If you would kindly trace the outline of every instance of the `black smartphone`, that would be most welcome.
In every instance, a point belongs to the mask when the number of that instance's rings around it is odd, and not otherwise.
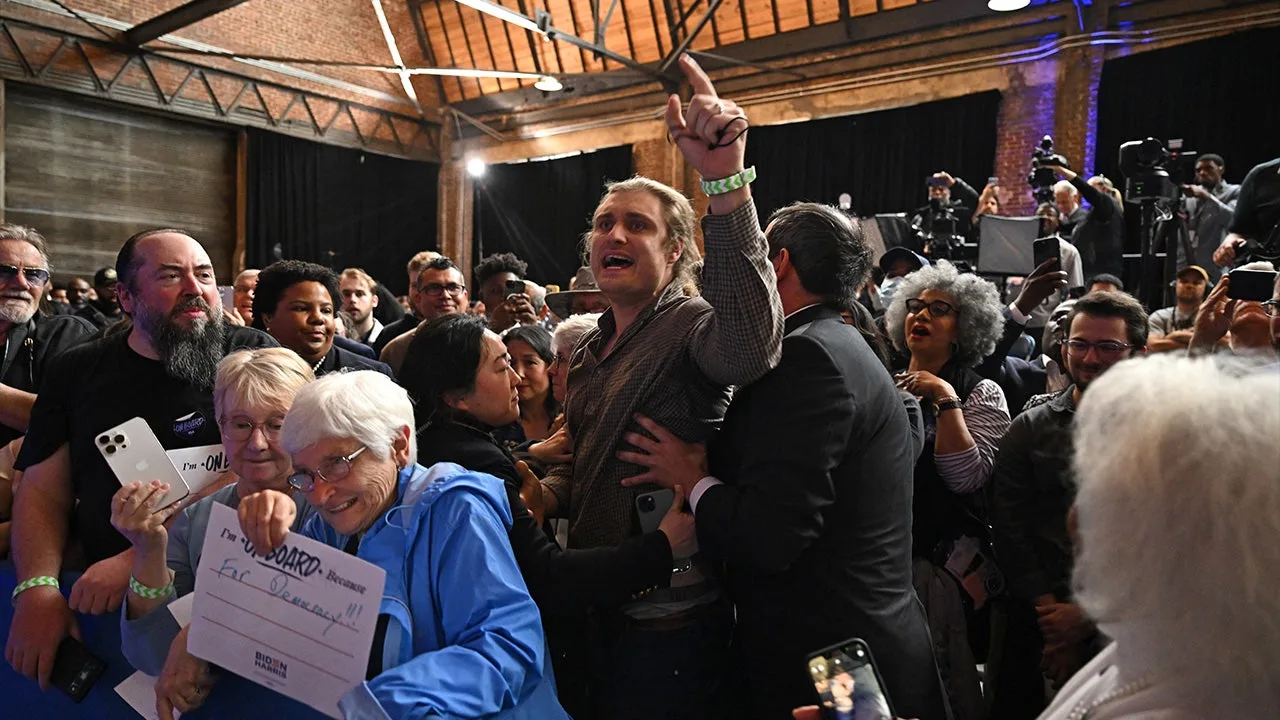
[[[1047,237],[1035,240],[1033,246],[1033,271],[1041,266],[1050,259],[1057,259],[1061,264],[1059,240],[1055,237]],[[1063,270],[1059,266],[1056,270]]]
[[[635,501],[638,519],[642,532],[646,534],[657,530],[663,518],[670,509],[674,501],[674,492],[668,488],[638,495]]]
[[[1277,275],[1277,271],[1235,269],[1229,273],[1229,285],[1227,293],[1228,298],[1240,300],[1264,302],[1272,298]]]
[[[520,280],[509,280],[505,282],[505,292],[508,297],[514,294],[518,294],[522,295],[526,293],[526,287],[524,281]]]
[[[808,670],[815,687],[817,702],[825,720],[888,720],[892,720],[896,717],[881,676],[874,662],[870,649],[864,641],[858,638],[853,638],[808,655],[807,663]]]
[[[50,684],[63,692],[79,704],[106,670],[106,663],[94,655],[80,642],[71,636],[66,636],[58,647],[50,677]]]

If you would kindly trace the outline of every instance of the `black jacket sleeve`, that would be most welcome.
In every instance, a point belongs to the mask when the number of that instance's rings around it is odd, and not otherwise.
[[[1004,360],[1024,330],[1024,326],[1017,323],[1012,317],[1011,313],[1006,309],[1003,334],[993,351],[974,369],[981,377],[1000,383],[1004,375],[1005,369]]]
[[[756,443],[742,450],[744,456],[734,485],[713,486],[700,497],[696,513],[701,548],[716,558],[771,574],[785,572],[802,552],[822,534],[824,510],[837,500],[832,475],[845,453],[854,420],[849,389],[831,357],[818,342],[801,334],[784,338],[784,358],[777,368],[753,385],[753,412],[762,416],[751,418],[751,426],[776,428],[771,443]]]
[[[1031,454],[1032,444],[1035,440],[1030,416],[1025,413],[1014,419],[996,455],[990,487],[991,497],[991,518],[997,558],[1001,569],[1007,577],[1011,592],[1017,597],[1027,600],[1052,592],[1052,584],[1041,568],[1031,538],[1031,525],[1038,516],[1034,509],[1037,492]]]
[[[646,590],[669,585],[673,561],[670,547],[665,535],[659,531],[628,539],[616,547],[564,550],[548,537],[525,506],[519,495],[521,481],[513,463],[495,445],[490,452],[472,452],[461,465],[470,470],[487,473],[503,480],[514,518],[509,537],[516,559],[532,597],[544,612],[566,613],[593,605],[618,605]]]
[[[971,186],[959,177],[954,177],[954,183],[951,188],[952,199],[958,202],[966,208],[970,214],[977,208],[980,197],[979,193]]]
[[[1069,181],[1089,203],[1092,208],[1091,212],[1096,221],[1107,222],[1116,214],[1119,209],[1116,204],[1114,198],[1099,191],[1078,176]]]

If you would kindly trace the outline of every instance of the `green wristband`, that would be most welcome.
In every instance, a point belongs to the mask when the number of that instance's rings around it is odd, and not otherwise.
[[[141,584],[136,578],[131,575],[129,581],[129,587],[132,592],[139,597],[152,600],[165,598],[174,593],[174,587],[173,580],[174,574],[172,570],[170,572],[170,579],[167,585],[161,588],[154,588]]]
[[[45,586],[52,587],[56,589],[60,587],[58,578],[50,576],[37,576],[29,579],[18,584],[13,591],[11,596],[11,600],[16,602],[17,596],[25,591],[36,587]]]
[[[754,181],[757,176],[754,166],[726,178],[715,180],[702,180],[700,184],[701,188],[706,195],[711,196],[725,194],[744,187]]]

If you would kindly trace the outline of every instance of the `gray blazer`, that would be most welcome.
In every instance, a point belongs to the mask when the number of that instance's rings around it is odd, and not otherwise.
[[[236,509],[240,500],[236,484],[231,484],[183,510],[168,532],[167,565],[173,571],[175,592],[165,604],[142,616],[132,620],[128,619],[127,603],[121,606],[121,637],[123,654],[134,667],[149,675],[158,676],[166,661],[171,643],[181,629],[172,613],[168,612],[167,604],[194,591],[195,572],[198,567],[213,503]],[[290,531],[297,531],[315,511],[300,492],[291,492],[298,510]]]

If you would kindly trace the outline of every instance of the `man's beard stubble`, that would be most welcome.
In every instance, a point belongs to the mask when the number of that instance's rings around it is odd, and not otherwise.
[[[157,317],[140,304],[134,322],[149,335],[168,375],[201,388],[213,388],[218,364],[224,356],[225,323],[221,312],[215,312],[201,297],[195,297],[176,306],[167,317]],[[191,328],[185,328],[175,320],[176,316],[193,307],[205,310],[208,319],[193,319]]]

